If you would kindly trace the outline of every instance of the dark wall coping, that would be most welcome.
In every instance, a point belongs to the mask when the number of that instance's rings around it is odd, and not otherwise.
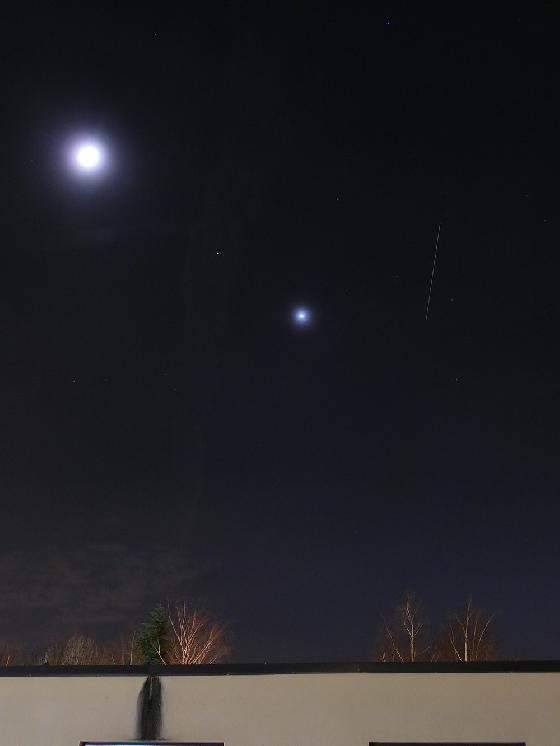
[[[48,665],[0,667],[0,677],[46,677],[121,676],[212,676],[245,675],[342,673],[360,673],[383,674],[410,673],[426,674],[433,673],[560,673],[560,660],[540,660],[538,661],[506,661],[459,663],[424,663],[334,662],[300,663],[268,663],[193,665],[188,666],[170,665],[141,665],[133,666],[113,665],[91,666],[52,666]]]

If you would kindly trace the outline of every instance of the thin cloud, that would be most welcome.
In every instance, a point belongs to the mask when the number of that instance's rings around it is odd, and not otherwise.
[[[204,564],[188,558],[163,552],[157,548],[139,553],[136,547],[133,554],[123,543],[88,543],[79,549],[44,551],[32,555],[19,551],[0,555],[0,631],[9,635],[38,626],[48,629],[54,626],[68,628],[72,627],[128,624],[134,621],[157,601],[187,596],[194,583],[212,569],[212,563]]]

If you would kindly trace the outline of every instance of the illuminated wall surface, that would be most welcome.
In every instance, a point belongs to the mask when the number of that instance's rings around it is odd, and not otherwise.
[[[530,746],[557,746],[560,742],[560,669],[547,671],[463,673],[428,672],[394,673],[348,672],[211,675],[161,675],[161,741],[183,744],[223,744],[227,746],[331,746],[356,746],[408,744],[526,744]],[[145,672],[132,675],[62,675],[50,670],[49,675],[0,674],[0,746],[83,746],[100,743],[115,745],[130,744],[138,737],[138,702],[146,677]]]

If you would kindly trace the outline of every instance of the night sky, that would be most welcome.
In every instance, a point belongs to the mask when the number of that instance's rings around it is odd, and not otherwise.
[[[407,588],[418,592],[435,624],[472,594],[477,604],[497,613],[497,629],[509,657],[560,658],[558,573],[560,381],[556,73],[558,18],[551,2],[494,12],[463,4],[426,8],[424,4],[335,5],[288,3],[184,3],[182,15],[120,7],[107,15],[93,6],[71,12],[22,18],[3,30],[4,86],[0,323],[0,490],[3,517],[0,556],[0,637],[31,642],[78,629],[107,639],[144,617],[157,600],[194,598],[231,624],[237,661],[368,659],[380,621]],[[96,177],[70,168],[67,148],[83,134],[106,147],[106,161]],[[426,306],[438,224],[441,228],[428,320]]]

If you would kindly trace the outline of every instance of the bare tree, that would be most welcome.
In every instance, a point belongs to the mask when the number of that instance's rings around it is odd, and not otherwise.
[[[40,653],[41,646],[36,646],[32,643],[24,643],[19,640],[14,640],[6,641],[0,641],[0,666],[10,666],[37,665],[43,663],[45,658],[44,653]]]
[[[44,656],[44,662],[53,665],[96,665],[107,662],[103,652],[92,638],[77,634],[75,634],[65,640],[61,640],[51,643]]]
[[[496,660],[498,656],[496,641],[490,636],[490,626],[494,619],[494,615],[488,615],[483,611],[473,606],[472,598],[468,598],[461,613],[452,615],[449,619],[446,631],[442,641],[442,655],[445,659],[460,662]]]
[[[0,644],[0,666],[3,667],[12,665],[17,664],[14,658],[13,650],[11,646],[7,644]]]
[[[406,592],[394,611],[392,622],[384,621],[381,636],[381,642],[375,654],[377,660],[385,662],[414,662],[424,660],[435,660],[435,654],[428,638],[429,627],[421,605],[415,594],[411,592]]]
[[[100,662],[101,655],[96,643],[92,638],[76,634],[68,639],[65,646],[62,663],[64,665],[93,665]]]
[[[109,664],[122,665],[135,665],[141,663],[137,645],[138,630],[132,626],[129,631],[118,639],[110,642],[104,647],[104,656]]]
[[[41,656],[41,663],[51,665],[62,665],[62,661],[64,653],[65,641],[60,639],[52,640],[48,647]]]
[[[209,613],[199,609],[188,607],[186,603],[181,603],[168,608],[169,634],[169,645],[167,657],[167,662],[171,664],[189,665],[196,664],[211,664],[226,661],[231,651],[227,636],[227,630],[225,626],[213,618]]]

